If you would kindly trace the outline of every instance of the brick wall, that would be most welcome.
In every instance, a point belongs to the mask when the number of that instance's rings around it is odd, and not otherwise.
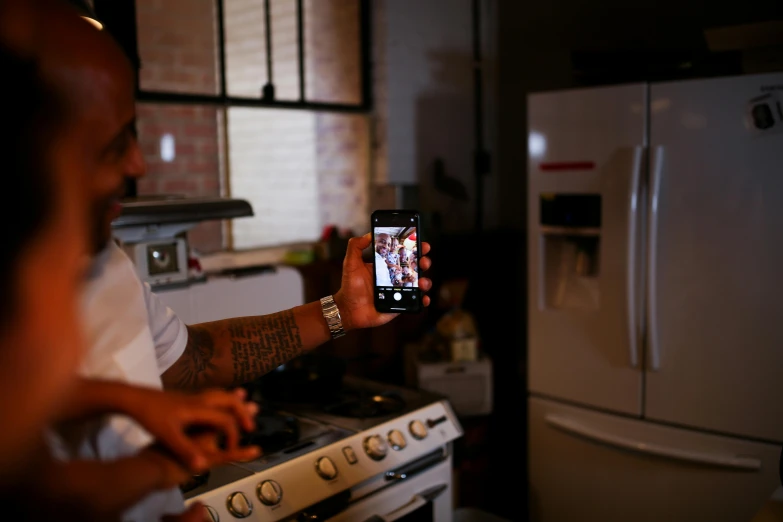
[[[224,192],[251,201],[257,216],[232,222],[232,244],[239,249],[317,239],[323,225],[332,224],[362,232],[367,226],[370,154],[369,122],[365,116],[264,110],[230,109],[227,118],[230,167]],[[144,90],[215,94],[219,88],[213,0],[137,0],[137,20],[141,61],[140,82]],[[139,108],[139,138],[149,165],[147,177],[139,183],[139,195],[175,193],[189,196],[221,194],[221,127],[216,110],[200,107],[146,105]],[[360,100],[358,0],[305,0],[306,93],[309,100],[356,103]],[[227,84],[230,95],[257,97],[266,79],[266,68],[263,0],[234,0],[225,3]],[[277,99],[299,99],[295,0],[272,0],[273,62]],[[203,223],[190,233],[191,244],[202,252],[212,252],[224,246],[221,223]],[[174,137],[176,158],[168,163],[160,156],[160,139],[165,133]]]
[[[215,196],[221,194],[221,168],[219,111],[212,107],[150,104],[139,104],[137,109],[139,139],[148,167],[147,176],[138,182],[138,195],[175,194],[190,196]],[[140,86],[146,90],[215,94],[218,88],[217,59],[214,24],[214,9],[212,0],[136,0],[139,54],[141,59]],[[189,232],[189,241],[194,248],[202,252],[212,252],[224,248],[222,224],[218,222],[204,222]],[[161,138],[167,134],[173,137],[175,155],[171,162],[161,158]]]
[[[152,104],[137,104],[137,124],[140,144],[147,163],[148,175],[138,181],[138,195],[175,194],[190,196],[215,196],[221,194],[221,163],[218,142],[218,112],[214,107]],[[200,223],[188,233],[190,244],[199,252],[214,252],[223,248],[222,224],[216,221]],[[161,138],[167,135],[174,139],[174,158],[170,161],[165,161],[161,153]]]
[[[321,224],[338,224],[359,234],[369,231],[369,185],[371,174],[370,116],[318,113],[315,121],[317,137],[316,159]],[[338,3],[309,0],[306,16],[308,68],[307,95],[312,100],[357,104],[361,102],[361,80],[359,2],[342,0]]]

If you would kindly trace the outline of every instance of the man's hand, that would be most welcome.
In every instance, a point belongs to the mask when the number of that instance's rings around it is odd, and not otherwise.
[[[221,447],[218,435],[214,432],[205,432],[191,437],[191,443],[198,454],[204,458],[204,467],[196,472],[206,471],[215,466],[232,462],[245,461],[257,458],[260,454],[260,448],[253,446],[239,447],[232,449]],[[178,457],[168,448],[159,443],[155,443],[145,448],[138,453],[138,458],[149,461],[159,468],[159,480],[156,484],[156,489],[166,489],[179,486],[188,480],[194,475],[193,470],[181,462]]]
[[[343,265],[341,288],[333,297],[338,307],[345,329],[365,328],[383,325],[393,319],[397,314],[384,314],[377,311],[374,305],[374,268],[372,263],[365,263],[362,258],[362,251],[371,244],[371,234],[367,234],[361,237],[354,237],[349,240],[346,254]],[[427,255],[430,250],[430,245],[422,241],[421,257],[418,264],[420,271],[427,271],[431,265],[431,261]],[[431,279],[420,277],[418,287],[423,292],[429,291],[432,285]],[[425,295],[422,299],[422,304],[427,307],[430,303],[430,298]]]
[[[245,391],[240,388],[232,392],[217,390],[210,390],[194,394],[152,391],[154,395],[143,401],[136,401],[127,413],[152,434],[159,443],[165,446],[192,472],[203,471],[222,459],[239,460],[256,457],[260,452],[258,448],[239,448],[240,430],[251,431],[255,428],[254,417],[258,410],[257,404],[245,401]],[[211,432],[213,442],[201,440],[193,432]],[[225,441],[224,450],[217,448],[216,434],[222,435]]]

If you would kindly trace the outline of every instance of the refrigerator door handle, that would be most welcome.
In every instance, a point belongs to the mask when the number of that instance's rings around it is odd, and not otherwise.
[[[628,225],[627,283],[627,324],[629,339],[629,356],[630,366],[634,368],[638,366],[638,340],[639,336],[637,322],[637,281],[638,275],[636,255],[638,250],[637,239],[639,204],[638,200],[640,191],[641,176],[646,151],[646,147],[638,146],[634,148],[633,167],[630,188],[630,203]]]
[[[649,349],[651,370],[656,371],[660,369],[661,363],[660,349],[658,341],[657,320],[657,299],[656,294],[657,290],[657,257],[658,235],[659,205],[660,188],[664,157],[663,147],[657,145],[651,167],[649,214],[649,227],[648,234],[649,238],[647,268],[647,323],[646,327],[647,337],[647,345]]]
[[[761,460],[754,458],[726,454],[705,452],[666,446],[630,438],[603,431],[561,415],[549,414],[544,418],[548,424],[567,433],[583,437],[593,441],[617,448],[648,455],[679,461],[744,471],[757,471],[761,469]]]

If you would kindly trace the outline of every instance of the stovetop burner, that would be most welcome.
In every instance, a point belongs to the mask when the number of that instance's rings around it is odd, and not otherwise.
[[[399,394],[389,391],[377,393],[363,389],[346,390],[341,393],[337,402],[330,403],[323,407],[323,411],[327,414],[358,419],[381,417],[402,412],[406,404],[404,400]]]
[[[289,415],[272,413],[266,413],[262,411],[255,418],[256,428],[253,432],[244,434],[241,440],[241,445],[256,445],[261,447],[265,453],[274,453],[284,449],[298,442],[300,438],[300,424],[297,418]]]
[[[300,422],[295,416],[279,413],[271,413],[261,411],[255,417],[256,430],[243,434],[240,440],[241,446],[252,445],[258,445],[265,454],[273,454],[290,447],[299,442],[301,433]],[[207,483],[211,473],[207,471],[202,474],[194,475],[185,483],[180,486],[182,492],[187,493]]]
[[[257,485],[258,481],[250,477],[296,460],[300,457],[376,427],[381,424],[441,401],[444,397],[431,393],[345,375],[341,388],[330,393],[308,394],[309,401],[294,400],[302,397],[276,396],[266,396],[258,386],[247,385],[248,396],[260,405],[260,412],[257,416],[255,433],[244,435],[242,442],[260,445],[263,453],[259,458],[245,462],[236,462],[218,466],[202,476],[195,477],[182,487],[186,499],[195,498],[228,484],[251,480]],[[308,472],[312,471],[312,462],[307,462]]]

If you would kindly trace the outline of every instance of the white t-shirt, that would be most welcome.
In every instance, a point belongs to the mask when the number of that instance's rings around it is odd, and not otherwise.
[[[391,287],[392,285],[388,266],[386,263],[386,259],[382,256],[375,250],[375,268],[376,280],[375,282],[377,286],[382,286]]]
[[[183,354],[188,339],[186,325],[152,293],[150,286],[139,279],[132,262],[116,244],[112,243],[95,258],[83,297],[84,326],[89,349],[83,363],[82,376],[118,380],[141,386],[162,389],[161,375]],[[76,453],[82,458],[95,458],[110,460],[133,454],[152,441],[151,435],[129,418],[117,415],[110,418],[103,426],[82,440]],[[157,522],[163,514],[180,513],[184,510],[183,498],[178,487],[167,491],[154,493],[122,515],[125,522]],[[117,476],[117,486],[121,488],[122,478]]]

